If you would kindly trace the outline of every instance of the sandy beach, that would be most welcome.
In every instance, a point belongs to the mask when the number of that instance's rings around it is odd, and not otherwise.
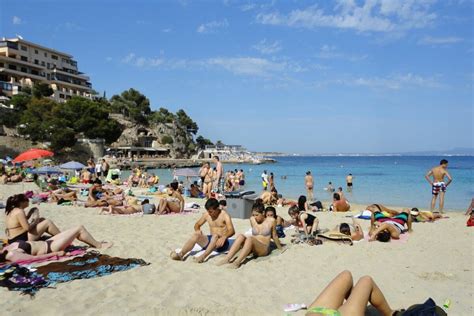
[[[283,240],[288,249],[282,253],[276,250],[270,256],[250,261],[237,270],[214,266],[218,258],[213,258],[203,264],[198,264],[189,259],[184,262],[174,262],[169,257],[170,251],[181,246],[192,232],[194,223],[205,209],[190,215],[148,216],[114,216],[98,215],[98,209],[50,204],[40,204],[41,216],[52,219],[62,230],[82,223],[97,239],[113,241],[115,245],[104,253],[123,258],[140,258],[152,264],[100,278],[75,281],[59,284],[56,289],[42,289],[33,299],[2,288],[2,314],[7,315],[85,315],[126,315],[130,314],[153,315],[284,315],[283,305],[289,303],[310,303],[336,274],[346,269],[351,271],[356,279],[364,275],[371,275],[381,288],[392,308],[401,308],[423,302],[430,296],[440,305],[448,298],[452,301],[448,315],[472,315],[474,254],[473,229],[465,226],[466,218],[461,212],[447,212],[449,218],[440,220],[435,223],[414,223],[414,230],[406,243],[359,242],[351,246],[326,242],[321,246],[291,245],[289,235]],[[5,201],[9,195],[37,189],[34,184],[0,185],[0,200]],[[321,228],[330,228],[347,219],[346,214],[318,213]],[[237,233],[243,233],[250,227],[249,220],[233,219]],[[278,214],[288,219],[286,208],[278,208]],[[360,221],[365,231],[369,227],[369,221]],[[0,218],[0,229],[4,230],[4,214]],[[354,205],[353,209],[360,211],[362,206]],[[304,315],[304,311],[299,311],[293,315]]]

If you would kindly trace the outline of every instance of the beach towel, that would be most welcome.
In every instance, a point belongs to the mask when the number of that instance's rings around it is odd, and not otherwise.
[[[364,210],[364,211],[356,215],[353,216],[356,218],[367,220],[370,220],[371,218],[371,216],[372,212],[368,210]],[[351,216],[346,216],[349,217],[353,217]]]
[[[104,276],[116,272],[124,271],[141,266],[150,265],[142,259],[124,259],[101,254],[93,250],[81,257],[77,257],[71,260],[62,262],[55,262],[33,269],[29,269],[16,264],[13,264],[0,269],[0,286],[5,287],[12,291],[19,291],[23,294],[35,295],[41,288],[49,287],[53,287],[57,284],[71,281],[77,279],[86,279]]]
[[[202,247],[197,244],[193,247],[193,248],[189,253],[188,255],[194,257],[198,257],[202,255],[205,251]],[[208,257],[209,259],[218,255],[228,253],[228,251],[222,252],[213,251]],[[229,244],[228,248],[230,249],[233,244],[235,240],[234,238],[229,238]],[[181,248],[178,248],[175,250],[177,254],[178,253],[181,251]]]
[[[69,259],[83,255],[86,253],[86,248],[82,247],[73,247],[73,249],[68,250],[68,252],[63,256],[54,256],[52,257],[39,259],[35,258],[34,259],[19,261],[15,263],[20,266],[35,265],[50,261],[58,261],[66,259]],[[8,265],[9,264],[2,264],[4,265],[0,265],[0,269],[1,268]]]

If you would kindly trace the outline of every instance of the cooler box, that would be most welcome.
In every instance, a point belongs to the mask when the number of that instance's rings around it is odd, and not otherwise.
[[[251,215],[252,211],[252,207],[255,201],[258,197],[258,194],[254,194],[254,191],[234,191],[225,193],[227,204],[227,211],[232,218],[249,219]]]

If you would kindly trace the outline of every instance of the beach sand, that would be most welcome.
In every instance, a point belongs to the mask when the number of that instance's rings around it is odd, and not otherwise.
[[[289,236],[282,240],[289,248],[284,252],[274,251],[270,256],[250,261],[237,270],[214,266],[219,257],[211,259],[203,264],[194,263],[190,258],[184,262],[172,261],[169,257],[170,251],[182,246],[193,230],[193,225],[201,214],[160,216],[151,215],[136,217],[98,215],[98,209],[48,204],[40,204],[41,216],[52,219],[62,230],[82,223],[97,239],[114,241],[114,245],[106,254],[126,258],[141,258],[152,264],[96,279],[80,280],[59,284],[56,289],[42,289],[33,299],[1,288],[2,315],[89,315],[93,314],[110,315],[284,315],[283,305],[289,303],[305,303],[309,305],[330,280],[343,270],[351,270],[355,280],[364,275],[371,275],[381,288],[392,308],[400,308],[423,302],[430,296],[441,306],[446,299],[452,300],[448,315],[473,315],[473,244],[474,229],[465,227],[466,217],[459,212],[450,212],[445,214],[451,218],[432,223],[414,223],[414,230],[406,243],[359,242],[351,246],[326,242],[323,246],[291,245]],[[349,220],[346,216],[350,214],[318,213],[321,228],[331,228],[340,222]],[[0,185],[0,200],[5,201],[9,195],[37,188],[31,184]],[[234,219],[237,234],[249,230],[249,220]],[[287,219],[286,209],[278,208],[278,213]],[[4,230],[4,216],[0,216],[0,229]],[[369,225],[369,221],[360,221],[365,231]],[[362,210],[362,206],[352,206],[358,211]],[[304,315],[304,311],[299,311],[293,315]]]

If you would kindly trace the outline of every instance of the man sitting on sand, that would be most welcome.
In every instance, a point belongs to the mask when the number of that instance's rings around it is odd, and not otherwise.
[[[345,212],[349,211],[350,207],[350,205],[346,200],[345,198],[341,198],[341,197],[338,193],[334,193],[333,196],[333,202],[331,206],[330,205],[330,210],[336,212]]]
[[[207,211],[202,216],[194,225],[194,232],[190,239],[185,243],[180,252],[172,251],[170,255],[173,260],[184,260],[184,256],[197,244],[202,247],[205,251],[201,256],[195,258],[196,262],[201,263],[215,250],[218,252],[226,252],[230,247],[229,238],[235,234],[235,232],[231,218],[226,211],[221,210],[219,203],[216,199],[211,198],[204,204]],[[201,228],[207,221],[210,231],[210,235],[205,235],[202,233]]]

